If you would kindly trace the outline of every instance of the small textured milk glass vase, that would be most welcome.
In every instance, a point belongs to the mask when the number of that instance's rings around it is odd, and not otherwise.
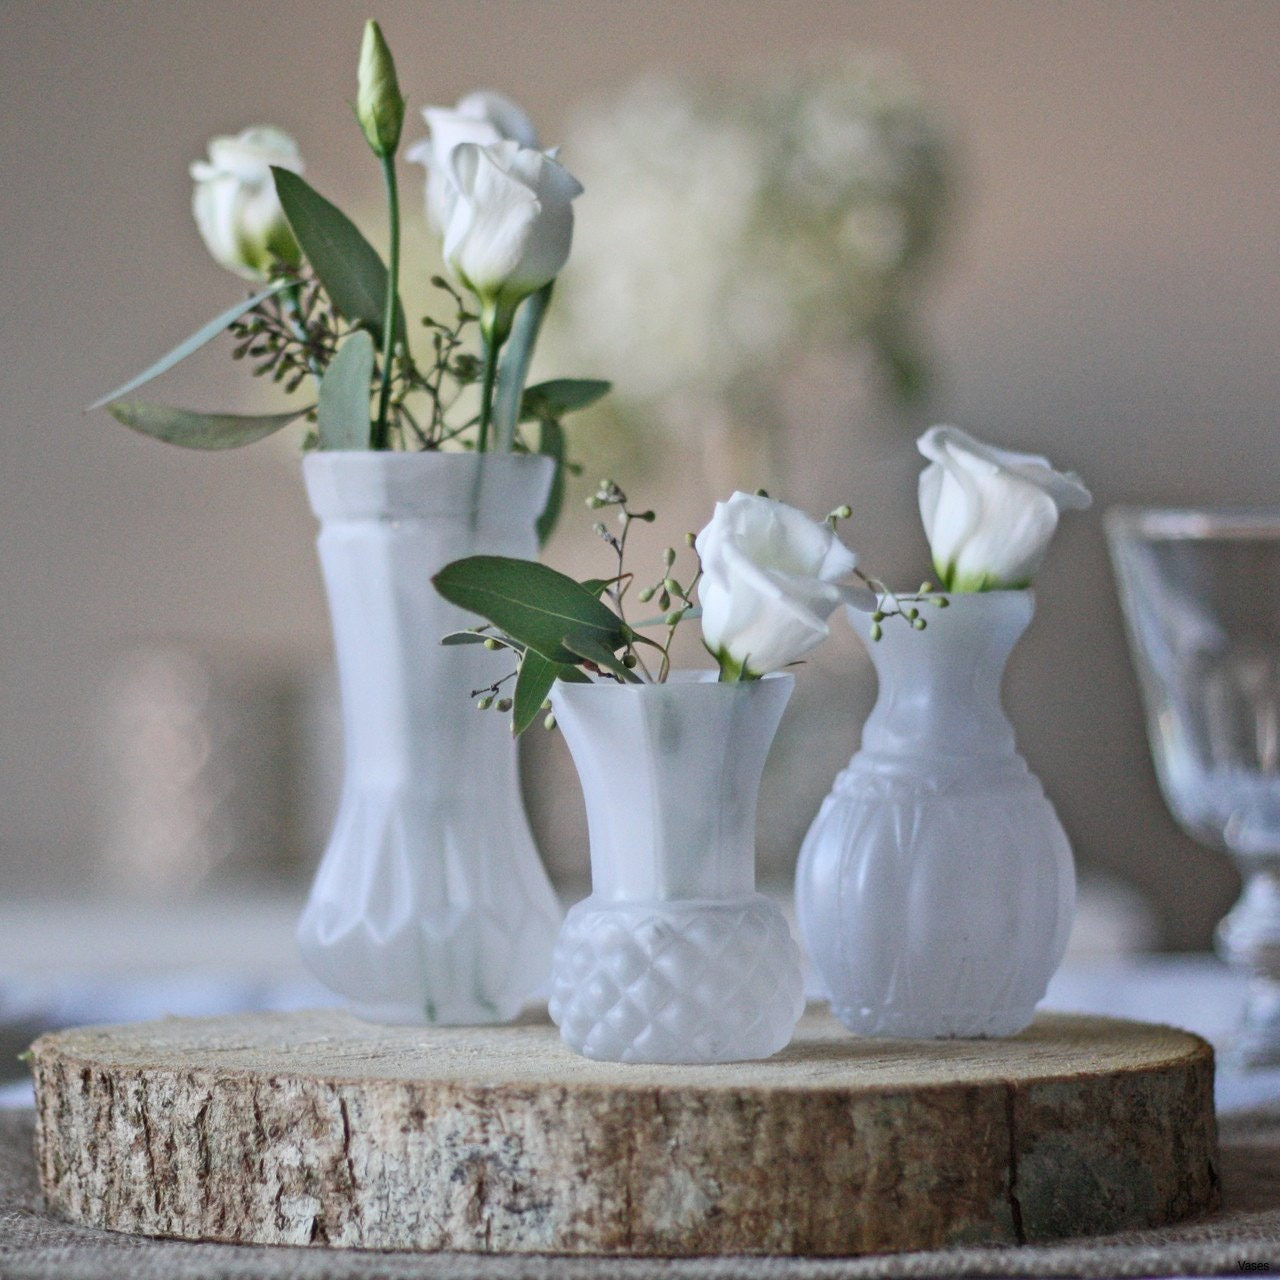
[[[504,656],[477,645],[441,646],[441,636],[477,622],[437,594],[430,577],[451,560],[478,553],[536,557],[535,521],[544,504],[554,468],[549,459],[534,456],[338,451],[310,453],[303,464],[308,496],[321,525],[318,546],[328,595],[337,657],[345,748],[344,776],[335,825],[296,935],[306,963],[325,985],[348,1000],[358,1015],[383,1022],[468,1024],[510,1020],[545,984],[562,913],[535,848],[520,795],[516,748],[505,716],[477,712],[467,695],[505,674]]]
[[[755,891],[755,812],[762,768],[794,681],[788,674],[740,683],[717,683],[714,673],[676,673],[666,684],[558,684],[553,692],[554,709],[580,776],[586,803],[591,849],[592,895],[569,910],[554,955],[550,1012],[568,1046],[590,1058],[633,1063],[712,1063],[768,1057],[788,1044],[804,1004],[798,951],[778,905]]]
[[[1027,1027],[1064,952],[1074,909],[1074,873],[1070,847],[1053,808],[1015,748],[1014,733],[1000,705],[1000,687],[1007,656],[1033,616],[1033,596],[1025,590],[952,595],[947,610],[930,611],[927,630],[918,632],[889,619],[878,642],[870,640],[871,616],[850,608],[850,618],[870,651],[879,681],[878,699],[864,729],[861,749],[840,774],[805,839],[796,873],[799,930],[838,1017],[856,1035],[922,1038],[1005,1036]]]

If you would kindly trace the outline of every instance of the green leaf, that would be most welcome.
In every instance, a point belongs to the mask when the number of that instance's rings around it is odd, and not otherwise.
[[[548,419],[542,422],[540,429],[539,452],[554,459],[556,465],[546,504],[536,523],[536,531],[540,547],[544,545],[557,524],[562,509],[565,489],[565,469],[564,465],[565,437],[563,429],[557,421]]]
[[[306,257],[337,311],[348,320],[363,323],[381,343],[388,270],[378,254],[351,220],[296,173],[272,165],[277,193],[292,229]],[[397,314],[397,331],[402,341],[408,341],[402,306]]]
[[[493,414],[493,423],[497,446],[500,450],[511,451],[514,442],[518,411],[522,405],[524,387],[536,342],[554,287],[554,279],[522,302],[517,311],[511,335],[503,349],[499,364]]]
[[[537,718],[556,679],[568,683],[591,683],[590,678],[577,667],[550,661],[534,650],[527,650],[520,664],[513,701],[513,732],[518,736]]]
[[[593,636],[576,633],[565,635],[564,645],[575,654],[616,675],[625,683],[641,683],[640,678],[624,665],[611,649],[602,644]]]
[[[314,406],[307,405],[283,413],[268,415],[207,414],[139,401],[118,401],[107,406],[109,412],[121,423],[147,436],[188,448],[207,450],[220,450],[251,444],[273,433],[310,411]]]
[[[121,398],[171,368],[224,331],[236,320],[263,301],[290,287],[292,281],[282,280],[258,292],[219,315],[166,354],[140,374],[88,406],[86,411],[95,410]]]
[[[344,341],[324,374],[320,389],[317,411],[317,429],[320,449],[328,450],[367,450],[370,445],[370,402],[375,353],[373,339],[367,331],[357,330]]]
[[[612,385],[609,381],[590,379],[555,379],[528,387],[522,397],[520,421],[527,421],[557,419],[566,413],[584,408],[595,402],[608,393]]]
[[[513,698],[512,731],[517,735],[523,732],[537,717],[559,673],[563,669],[561,664],[548,660],[536,651],[528,650],[521,661]]]
[[[492,636],[487,633],[483,634],[470,630],[448,633],[442,637],[440,641],[441,645],[450,646],[477,644],[482,644]]]
[[[674,612],[680,612],[682,616],[682,621],[696,620],[702,618],[702,608],[698,606],[682,606],[677,604],[664,613],[655,615],[631,624],[635,629],[669,625],[666,620],[669,615]]]
[[[432,580],[440,594],[463,609],[482,616],[521,643],[555,663],[576,664],[579,657],[562,643],[568,632],[581,633],[611,650],[624,645],[628,632],[622,620],[575,580],[537,562],[498,556],[474,556],[448,564]]]

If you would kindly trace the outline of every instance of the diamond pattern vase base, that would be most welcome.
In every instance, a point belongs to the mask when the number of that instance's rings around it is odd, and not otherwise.
[[[590,898],[570,910],[554,955],[550,1012],[568,1046],[589,1058],[625,1062],[669,1063],[724,1062],[769,1057],[787,1045],[804,1005],[798,952],[780,909],[762,894],[729,901],[658,903],[609,903]]]

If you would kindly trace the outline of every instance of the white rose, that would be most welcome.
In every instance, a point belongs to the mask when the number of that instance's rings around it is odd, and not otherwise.
[[[842,544],[831,527],[782,502],[737,492],[726,502],[718,503],[713,516],[694,543],[703,568],[698,587],[704,643],[720,663],[722,678],[756,677],[791,663],[828,637],[827,619],[836,606],[847,599],[847,591],[835,584],[854,570],[857,557]]]
[[[485,334],[503,339],[517,303],[555,278],[568,258],[573,232],[572,201],[583,188],[559,163],[539,151],[509,140],[488,145],[460,142],[450,156],[458,196],[446,225],[443,255],[447,268],[481,300]]]
[[[531,120],[517,104],[497,93],[478,91],[464,97],[452,108],[428,107],[422,111],[431,135],[405,152],[407,159],[422,164],[427,170],[425,201],[429,225],[437,235],[443,236],[457,197],[451,162],[453,150],[463,142],[487,145],[511,139],[527,147],[538,148],[537,135]]]
[[[1092,496],[1076,474],[1056,472],[1043,457],[1002,450],[979,441],[953,426],[934,426],[918,440],[918,449],[932,463],[920,474],[919,506],[935,569],[946,589],[963,592],[1025,587],[1040,564],[1062,510],[1088,508]]]
[[[278,200],[271,169],[273,164],[300,174],[304,169],[296,142],[281,130],[267,126],[250,127],[236,137],[224,136],[211,139],[208,160],[191,163],[190,174],[195,181],[193,211],[199,232],[215,261],[249,280],[265,280],[275,260],[297,266],[301,260],[300,249]]]

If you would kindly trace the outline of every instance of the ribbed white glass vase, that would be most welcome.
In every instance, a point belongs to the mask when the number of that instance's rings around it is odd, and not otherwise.
[[[1033,597],[1024,590],[950,596],[950,608],[927,611],[928,628],[919,633],[888,619],[879,642],[870,641],[870,615],[850,609],[850,618],[869,648],[879,680],[879,697],[863,731],[862,748],[840,774],[805,839],[796,873],[799,931],[840,1019],[855,1033],[868,1036],[939,1037],[1004,1036],[1025,1028],[1064,952],[1074,908],[1074,872],[1069,844],[1052,806],[1015,748],[1014,732],[999,703],[1005,660],[1032,617]]]

